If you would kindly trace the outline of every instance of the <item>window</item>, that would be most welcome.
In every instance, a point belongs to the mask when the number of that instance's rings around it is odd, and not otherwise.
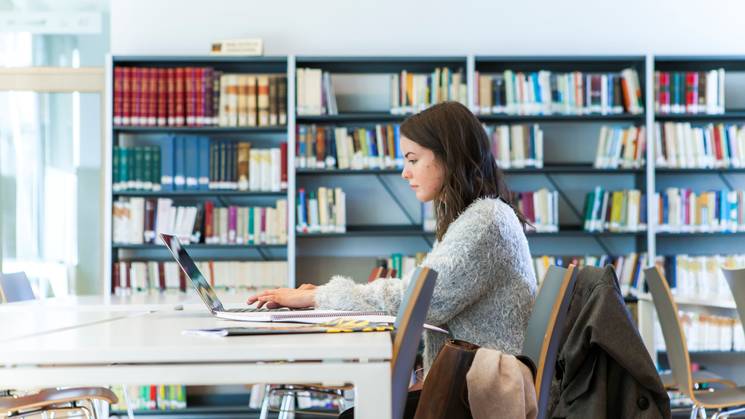
[[[58,296],[99,291],[101,284],[102,235],[101,164],[104,71],[102,67],[108,43],[107,35],[96,42],[91,42],[92,35],[43,35],[26,32],[0,32],[0,269],[4,272],[26,271],[38,296]],[[81,67],[81,60],[99,64],[97,68]]]

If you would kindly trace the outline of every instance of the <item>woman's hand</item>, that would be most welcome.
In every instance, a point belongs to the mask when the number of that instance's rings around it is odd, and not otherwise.
[[[290,308],[302,308],[313,307],[315,304],[315,290],[316,286],[308,284],[303,284],[298,289],[284,288],[279,288],[265,291],[249,297],[247,301],[249,305],[256,302],[258,308],[264,307],[269,308],[289,307]]]

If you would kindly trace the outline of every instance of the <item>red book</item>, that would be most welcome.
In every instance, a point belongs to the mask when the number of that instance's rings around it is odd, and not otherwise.
[[[195,125],[200,126],[204,125],[205,119],[205,91],[204,87],[205,83],[205,68],[194,68],[193,75],[194,78],[193,83],[193,91],[195,107],[194,111],[195,117]]]
[[[194,101],[192,96],[193,84],[193,67],[185,67],[184,70],[184,88],[185,110],[185,122],[187,126],[191,126],[195,125]]]
[[[260,221],[261,242],[262,244],[267,242],[266,241],[267,237],[266,236],[267,229],[266,224],[267,220],[266,219],[266,208],[261,206],[260,210],[261,222]]]
[[[175,112],[174,114],[175,126],[181,126],[185,125],[185,118],[186,114],[185,103],[185,68],[181,67],[175,69]]]
[[[686,102],[686,113],[697,113],[698,103],[698,83],[699,85],[698,76],[699,76],[697,72],[687,72],[685,76],[686,78],[686,88],[685,92]]]
[[[117,295],[120,291],[121,286],[120,271],[120,262],[114,262],[113,264],[112,277],[112,291]]]
[[[228,207],[228,243],[232,244],[236,243],[237,229],[237,207],[233,205]]]
[[[202,86],[202,93],[204,98],[203,103],[203,125],[212,125],[212,106],[213,74],[213,70],[211,67],[203,68],[204,72],[204,76]]]
[[[663,113],[670,113],[670,72],[660,72],[659,79],[659,93],[660,111]]]
[[[131,102],[130,125],[137,126],[141,124],[140,118],[141,114],[141,73],[140,68],[135,67],[131,69]]]
[[[123,105],[123,68],[118,66],[114,68],[114,85],[113,118],[113,122],[115,126],[122,125],[122,119],[123,113],[122,109]]]
[[[162,292],[166,290],[165,275],[165,267],[164,262],[158,262],[158,283],[159,288]]]
[[[145,199],[144,208],[145,213],[144,216],[144,238],[145,243],[154,243],[156,235],[155,234],[155,223],[156,199]]]
[[[533,192],[525,192],[523,195],[525,201],[526,213],[526,217],[534,223],[536,222],[534,207],[534,196]]]
[[[122,107],[122,119],[121,124],[126,126],[131,124],[131,105],[132,99],[131,94],[132,72],[130,67],[122,67],[122,103],[121,101]]]
[[[368,283],[372,282],[380,278],[386,277],[385,276],[387,271],[384,267],[378,266],[373,268],[368,278]]]
[[[630,91],[630,87],[625,77],[621,77],[622,94],[623,100],[624,112],[630,112],[634,98],[632,92]]]
[[[167,126],[173,126],[177,125],[176,122],[176,68],[167,68],[166,71],[166,85],[167,93],[166,91],[167,103]]]
[[[125,276],[125,283],[123,288],[127,289],[127,290],[131,289],[131,266],[129,262],[120,262],[124,264],[125,268],[126,275]]]
[[[152,410],[156,409],[157,407],[157,388],[155,385],[151,385],[150,388],[150,399],[148,403],[148,408]]]
[[[153,126],[157,125],[158,107],[158,75],[159,69],[155,68],[150,68],[148,72],[148,92],[149,98],[148,107],[148,116],[147,123],[149,126]]]
[[[212,242],[214,234],[213,220],[214,206],[213,202],[208,200],[204,205],[204,242],[207,244],[213,243]]]
[[[179,289],[183,292],[187,291],[186,290],[186,278],[184,273],[183,270],[179,269]]]
[[[720,135],[720,131],[717,126],[714,126],[713,129],[714,153],[715,157],[715,167],[718,167],[716,163],[723,161],[722,139]]]
[[[164,67],[157,70],[157,126],[167,126],[167,111],[168,107],[167,98],[167,71]]]
[[[147,126],[150,109],[150,85],[149,81],[150,73],[150,68],[140,68],[139,71],[139,121],[139,126]]]
[[[281,176],[280,187],[282,190],[286,190],[288,186],[288,143],[283,141],[280,145],[281,159]]]

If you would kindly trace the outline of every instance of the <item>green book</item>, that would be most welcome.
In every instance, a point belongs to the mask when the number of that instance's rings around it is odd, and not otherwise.
[[[248,222],[248,244],[255,244],[256,242],[255,238],[254,223],[254,211],[257,207],[249,207],[248,210],[249,217]]]
[[[120,154],[120,146],[113,146],[112,167],[112,172],[113,184],[112,186],[115,191],[121,189],[120,181],[121,183],[120,162],[121,159]]]
[[[132,167],[131,156],[131,149],[123,147],[120,147],[120,173],[121,189],[125,190],[132,188],[131,165]]]
[[[153,157],[152,162],[152,173],[151,181],[154,190],[161,190],[161,175],[162,177],[161,168],[161,157],[160,148],[154,145],[151,149],[151,153]]]
[[[144,151],[143,147],[134,147],[134,162],[133,166],[134,174],[133,178],[135,182],[134,189],[142,189],[144,182]]]
[[[401,253],[393,253],[391,257],[392,261],[392,268],[396,270],[398,277],[401,278],[403,277],[402,268],[402,257],[403,257]]]
[[[153,177],[153,154],[152,147],[142,147],[143,162],[143,166],[142,171],[143,175],[142,180],[142,187],[147,190],[152,190],[153,185],[152,181]]]

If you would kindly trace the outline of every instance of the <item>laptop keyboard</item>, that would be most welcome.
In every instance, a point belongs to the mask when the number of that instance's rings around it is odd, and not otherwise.
[[[244,308],[233,308],[227,309],[224,311],[229,312],[265,312],[286,311],[290,311],[289,309],[285,307],[281,308],[276,308],[272,309],[263,307],[261,308],[251,307],[248,307]]]

